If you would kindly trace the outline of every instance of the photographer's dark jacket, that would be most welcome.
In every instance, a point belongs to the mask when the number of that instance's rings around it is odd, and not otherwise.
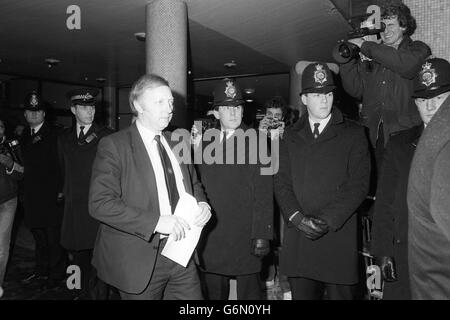
[[[316,140],[313,136],[307,114],[286,131],[280,145],[279,171],[274,178],[274,189],[276,198],[286,222],[292,214],[298,210],[306,215],[319,216],[327,222],[331,230],[317,241],[310,240],[296,227],[288,223],[284,235],[282,250],[280,254],[280,271],[288,277],[303,277],[328,283],[352,285],[358,282],[360,275],[358,271],[358,247],[357,216],[355,212],[367,195],[369,185],[370,161],[367,137],[363,127],[351,121],[345,120],[341,112],[334,107],[330,121]]]
[[[388,138],[391,133],[407,129],[420,124],[421,120],[416,105],[411,97],[413,90],[413,79],[418,73],[426,58],[431,54],[431,50],[425,43],[418,41],[413,41],[408,37],[404,37],[398,49],[368,41],[364,42],[361,47],[361,52],[374,61],[363,61],[359,59],[354,59],[347,63],[340,66],[340,74],[344,88],[348,94],[362,101],[361,122],[369,128],[371,142],[374,147],[377,138],[378,124],[383,120],[384,137]],[[388,139],[384,139],[386,144]]]
[[[12,199],[17,196],[17,192],[18,188],[17,184],[17,180],[22,179],[23,175],[23,168],[21,168],[20,164],[15,164],[11,171],[10,169],[8,174],[6,167],[0,164],[0,204]],[[0,142],[0,148],[4,149],[2,148],[9,142],[5,139]]]
[[[24,160],[24,196],[25,218],[25,225],[30,228],[60,227],[62,215],[57,206],[57,196],[61,189],[61,179],[57,148],[57,139],[58,129],[50,125],[45,121],[39,131],[32,136],[28,126],[22,137],[22,152]]]
[[[95,158],[97,150],[97,146],[101,138],[113,132],[110,129],[93,124],[85,134],[86,138],[84,142],[78,142],[76,125],[66,130],[58,139],[58,149],[64,184],[63,190],[65,203],[61,234],[61,243],[64,248],[71,250],[78,250],[93,249],[98,228],[99,222],[89,215],[88,204],[89,189],[93,162]]]

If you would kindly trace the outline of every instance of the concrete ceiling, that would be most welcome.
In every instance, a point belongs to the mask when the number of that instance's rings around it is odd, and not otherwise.
[[[128,86],[145,70],[145,44],[136,40],[133,33],[145,31],[145,6],[148,0],[1,0],[0,9],[0,74],[28,77],[92,85],[100,85],[94,80],[99,77],[108,79],[104,85]],[[221,76],[231,74],[261,74],[286,72],[300,60],[331,60],[331,49],[338,39],[342,39],[349,28],[345,18],[330,0],[186,0],[188,8],[192,70],[194,79]],[[77,4],[81,9],[81,30],[68,30],[66,26],[67,6]],[[57,67],[47,68],[45,58],[55,58],[62,61]],[[231,70],[224,69],[223,64],[234,59],[238,66]],[[345,7],[350,0],[334,1]]]

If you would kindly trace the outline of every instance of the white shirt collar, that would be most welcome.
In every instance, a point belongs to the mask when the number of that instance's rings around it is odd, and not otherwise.
[[[83,132],[85,134],[87,133],[92,125],[92,124],[88,125],[84,125]],[[76,124],[77,128],[77,134],[78,136],[81,130],[80,127],[82,126],[78,123]]]
[[[319,134],[321,134],[323,130],[326,126],[330,120],[331,118],[331,113],[330,113],[327,118],[323,119],[319,121],[313,121],[309,116],[308,118],[312,133],[314,130],[314,124],[316,123],[320,123],[318,130],[319,130]]]
[[[139,120],[138,118],[136,121],[136,125],[139,131],[143,137],[149,141],[153,141],[155,136],[158,135],[162,136],[162,132],[160,131],[155,131],[148,128],[143,125],[142,124]]]
[[[221,128],[220,141],[221,143],[223,139],[223,132],[226,132],[226,139],[228,139],[234,134],[235,130],[236,129],[225,129]]]
[[[33,128],[34,130],[35,134],[40,130],[44,123],[43,121],[42,123],[35,127],[34,128],[32,127],[30,128],[30,132],[31,132]]]

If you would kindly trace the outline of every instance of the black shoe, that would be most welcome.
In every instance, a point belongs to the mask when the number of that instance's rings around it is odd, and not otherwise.
[[[43,275],[36,273],[31,273],[33,274],[29,275],[25,278],[20,281],[25,284],[38,281],[44,281],[48,279],[48,276]]]

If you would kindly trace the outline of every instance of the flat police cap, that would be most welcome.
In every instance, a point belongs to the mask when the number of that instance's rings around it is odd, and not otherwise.
[[[72,90],[67,93],[66,97],[71,101],[72,105],[95,105],[96,99],[95,101],[95,97],[99,94],[99,90],[94,88],[80,88],[78,89]]]
[[[243,105],[245,101],[244,101],[242,97],[242,93],[240,89],[236,84],[234,80],[225,77],[213,91],[214,100],[213,105],[214,107],[219,106],[234,106]]]
[[[447,60],[438,58],[431,58],[427,59],[423,65],[421,70],[414,80],[414,90],[413,97],[418,98],[425,98],[427,99],[432,98],[450,90],[450,64]]]
[[[333,76],[327,64],[323,63],[316,62],[309,65],[305,68],[302,74],[302,81],[301,79],[302,90],[301,94],[310,93],[327,93],[335,89],[334,81]]]
[[[33,91],[27,95],[24,102],[24,106],[25,110],[35,111],[44,110],[47,108],[39,95],[36,91]]]

